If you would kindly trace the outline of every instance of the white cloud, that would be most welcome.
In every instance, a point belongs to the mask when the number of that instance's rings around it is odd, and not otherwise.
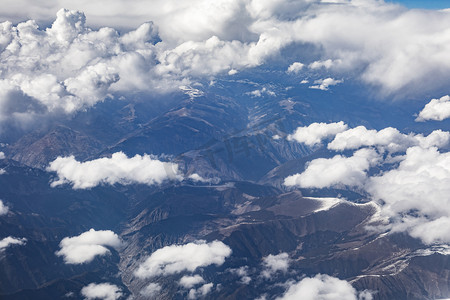
[[[352,157],[346,157],[339,155],[337,155],[329,159],[321,158],[313,160],[307,164],[305,171],[300,174],[291,175],[284,180],[284,184],[287,186],[299,186],[305,188],[321,188],[333,186],[363,186],[368,177],[366,173],[370,167],[377,165],[381,159],[380,155],[373,149],[360,149],[354,153]]]
[[[450,238],[448,227],[450,220],[450,200],[448,196],[450,192],[450,152],[440,153],[437,148],[426,149],[419,147],[412,147],[407,150],[405,155],[398,167],[371,178],[368,182],[366,188],[375,199],[384,200],[381,209],[382,216],[390,219],[390,227],[392,231],[407,231],[414,237],[420,238],[424,242],[428,244],[439,242],[450,243]]]
[[[279,271],[285,272],[288,270],[290,261],[289,255],[286,253],[281,253],[277,255],[271,255],[271,254],[263,258],[263,263],[264,269],[262,272],[262,276],[266,278],[271,278],[271,276],[275,273]]]
[[[328,144],[328,149],[344,151],[342,150],[357,149],[366,146],[377,146],[380,150],[385,149],[391,153],[404,151],[409,147],[417,145],[427,148],[434,146],[441,147],[445,146],[450,141],[450,133],[439,130],[434,131],[426,137],[420,134],[412,134],[406,135],[399,132],[396,128],[389,127],[379,131],[375,130],[369,130],[363,126],[359,126],[339,133],[337,133],[333,141]]]
[[[5,159],[5,154],[2,152],[0,152],[0,159]]]
[[[307,163],[304,172],[287,177],[283,183],[287,186],[299,186],[305,188],[320,188],[350,186],[355,186],[366,191],[370,197],[378,202],[381,210],[374,217],[374,221],[382,221],[381,225],[372,225],[367,228],[384,231],[395,232],[407,232],[413,237],[421,239],[425,244],[444,243],[450,242],[450,235],[447,229],[450,224],[450,200],[447,196],[450,192],[450,152],[440,152],[439,149],[448,145],[450,138],[450,133],[439,130],[435,130],[427,136],[420,134],[411,133],[407,135],[400,133],[397,129],[389,127],[379,131],[366,129],[364,125],[335,134],[335,139],[327,145],[329,149],[342,151],[362,148],[349,157],[337,155],[332,158],[319,158]],[[380,173],[374,176],[369,177],[367,172],[370,168],[378,165],[382,166]],[[400,155],[391,156],[392,152]]]
[[[276,96],[275,92],[274,92],[270,90],[265,87],[261,88],[263,89],[256,90],[246,93],[246,94],[251,96],[254,97],[262,97],[264,95],[272,96]]]
[[[49,164],[47,171],[52,171],[57,173],[58,179],[51,183],[52,187],[67,183],[72,184],[74,189],[86,189],[94,187],[101,184],[113,184],[117,183],[124,184],[132,184],[136,183],[152,185],[153,184],[160,184],[166,180],[182,180],[182,176],[178,174],[178,165],[173,163],[163,162],[156,159],[149,155],[139,155],[129,158],[122,152],[113,153],[111,158],[101,158],[85,162],[78,162],[73,156],[67,157],[59,157]]]
[[[313,63],[309,64],[309,68],[314,70],[322,68],[328,69],[342,62],[339,60],[334,61],[330,59],[327,60],[321,61],[314,61]]]
[[[198,242],[181,245],[171,245],[157,250],[148,257],[139,267],[134,274],[141,278],[146,278],[161,275],[168,275],[187,271],[192,272],[198,268],[208,266],[214,264],[219,266],[223,264],[226,258],[231,255],[231,249],[226,245],[219,241],[215,241],[208,243],[204,241],[196,241]]]
[[[372,300],[373,298],[370,292],[367,291],[359,292],[350,285],[347,281],[326,275],[319,274],[311,278],[307,277],[296,283],[291,284],[283,296],[276,298],[278,300],[293,300],[297,299],[308,300],[328,300],[335,299],[358,300]]]
[[[82,288],[81,293],[87,300],[96,299],[111,300],[115,300],[120,298],[124,295],[123,294],[120,288],[117,286],[113,284],[107,283],[102,283],[98,284],[92,283]]]
[[[185,288],[191,288],[199,284],[204,283],[204,279],[199,275],[187,276],[188,275],[184,276],[180,279],[179,284]]]
[[[450,96],[446,95],[438,99],[433,99],[427,104],[425,106],[419,114],[415,121],[419,122],[431,120],[441,121],[450,117]]]
[[[338,84],[343,82],[343,80],[337,80],[329,77],[329,78],[322,79],[316,80],[314,82],[316,85],[309,86],[309,88],[314,89],[319,89],[325,91],[327,91],[328,90],[330,86],[334,86]]]
[[[4,204],[2,200],[0,200],[0,216],[2,215],[6,215],[8,213],[9,209],[9,207]]]
[[[160,285],[157,283],[150,283],[140,291],[140,294],[148,299],[157,298],[157,296],[161,290],[162,289]]]
[[[198,174],[196,173],[190,174],[187,178],[195,182],[212,183],[216,183],[220,181],[220,179],[216,177],[212,178],[204,178]]]
[[[445,85],[450,78],[449,11],[410,10],[381,1],[344,1],[337,4],[332,1],[270,1],[224,0],[217,1],[197,0],[181,3],[175,0],[156,0],[149,4],[135,0],[127,1],[119,0],[91,2],[85,0],[74,3],[66,0],[60,0],[44,7],[29,0],[20,0],[2,7],[3,19],[23,20],[27,16],[35,17],[47,24],[60,7],[82,9],[89,17],[76,10],[59,10],[51,28],[40,29],[34,21],[21,22],[14,27],[10,21],[0,24],[0,122],[13,121],[30,125],[36,116],[60,113],[70,114],[94,105],[110,96],[139,92],[164,92],[189,83],[195,77],[211,77],[217,74],[233,74],[243,69],[259,66],[288,46],[298,44],[313,44],[317,50],[314,54],[321,59],[310,64],[311,70],[330,67],[336,74],[341,73],[379,87],[385,94],[428,92]],[[311,87],[325,90],[342,81],[329,77],[315,82]],[[100,27],[106,24],[136,30],[120,35],[114,28]],[[287,69],[295,72],[300,69],[300,63],[296,62]],[[94,30],[87,26],[86,21],[96,25]],[[156,22],[137,26],[149,20]]]
[[[0,84],[2,88],[0,106],[0,121],[15,120],[23,123],[36,116],[60,113],[69,114],[94,105],[114,92],[128,92],[147,88],[156,89],[160,84],[151,87],[154,76],[149,74],[154,66],[154,42],[157,36],[157,32],[151,23],[147,23],[120,37],[114,29],[104,28],[94,31],[85,25],[85,15],[80,11],[58,10],[56,19],[50,28],[40,29],[35,21],[23,22],[14,27],[10,22],[5,22],[0,25],[0,63]]]
[[[201,286],[200,288],[196,289],[191,289],[188,294],[188,299],[196,299],[200,297],[203,297],[210,293],[214,285],[213,283],[209,283]]]
[[[305,65],[299,62],[295,62],[293,63],[288,67],[287,72],[288,73],[294,73],[296,74],[300,72],[304,66]]]
[[[25,245],[27,240],[26,238],[17,238],[9,236],[5,238],[4,237],[1,241],[0,239],[0,252],[4,251],[6,248],[12,245]]]
[[[87,263],[93,260],[97,256],[108,254],[111,252],[106,246],[117,248],[121,246],[121,242],[117,234],[109,230],[100,230],[98,231],[91,229],[77,236],[64,238],[59,244],[60,250],[56,252],[56,255],[65,257],[64,258],[65,263],[70,264],[78,264]]]
[[[293,134],[288,135],[287,139],[290,141],[294,140],[298,142],[309,146],[313,146],[317,144],[320,144],[322,140],[327,138],[332,137],[341,132],[347,130],[348,126],[341,121],[334,123],[313,123],[307,126],[302,127],[298,127]]]
[[[249,269],[248,266],[242,266],[242,267],[235,269],[230,269],[229,271],[234,274],[235,274],[240,277],[240,282],[243,284],[248,284],[250,283],[252,279],[248,274]]]
[[[86,21],[99,27],[106,25],[131,29],[148,20],[155,21],[162,42],[154,46],[156,29],[149,30],[152,34],[140,34],[146,27],[131,37],[139,36],[140,42],[132,38],[123,39],[111,29],[91,30],[86,27],[84,15],[61,11],[51,30],[38,30],[33,22],[23,23],[20,27],[3,22],[0,46],[4,57],[12,51],[8,61],[8,67],[15,66],[13,73],[22,73],[33,78],[48,74],[55,76],[57,80],[47,78],[49,84],[41,98],[65,98],[66,94],[64,83],[66,79],[82,74],[83,70],[92,63],[100,61],[114,67],[117,73],[118,82],[114,83],[114,72],[104,84],[122,88],[131,82],[143,89],[145,83],[152,87],[157,87],[153,80],[165,81],[159,75],[177,74],[186,78],[190,75],[210,75],[257,66],[265,62],[268,57],[280,55],[280,50],[292,44],[311,44],[317,47],[316,54],[320,59],[310,65],[314,68],[338,65],[337,71],[347,74],[355,73],[353,78],[361,78],[367,83],[380,87],[386,93],[404,92],[409,93],[426,92],[445,85],[450,78],[449,11],[411,10],[382,1],[270,1],[222,0],[218,1],[196,0],[183,3],[176,0],[155,0],[150,4],[135,0],[128,1],[120,0],[90,2],[85,0],[74,3],[67,0],[59,0],[50,5],[43,7],[30,0],[19,0],[2,8],[3,19],[23,20],[27,15],[49,22],[60,6],[84,10],[89,17]],[[42,71],[37,72],[31,53],[38,53],[45,58]],[[68,96],[63,102],[85,105],[83,98],[72,99]],[[147,45],[143,39],[152,36]],[[32,71],[16,72],[17,68]],[[103,97],[104,88],[97,91]],[[72,69],[69,75],[66,68]]]

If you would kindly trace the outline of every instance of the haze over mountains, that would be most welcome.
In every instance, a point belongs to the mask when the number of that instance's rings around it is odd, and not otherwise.
[[[327,299],[442,299],[450,297],[450,153],[449,40],[450,14],[448,10],[414,10],[381,1],[204,1],[124,2],[116,0],[100,10],[99,5],[81,1],[75,11],[64,1],[43,7],[27,0],[5,6],[0,26],[0,299]],[[39,21],[23,21],[26,14]]]

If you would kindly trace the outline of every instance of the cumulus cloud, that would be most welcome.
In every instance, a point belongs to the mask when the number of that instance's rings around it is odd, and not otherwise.
[[[201,286],[200,288],[196,289],[191,289],[188,294],[188,299],[196,299],[200,297],[203,297],[210,293],[214,285],[213,283],[209,283]]]
[[[450,133],[439,130],[435,130],[427,136],[413,133],[407,134],[400,133],[397,129],[389,127],[379,131],[366,129],[363,125],[355,128],[339,132],[328,145],[328,149],[341,151],[359,149],[349,157],[337,155],[332,158],[321,158],[313,160],[306,164],[304,172],[287,177],[283,183],[287,186],[297,186],[305,188],[325,188],[329,187],[354,186],[366,191],[371,198],[377,201],[380,207],[380,211],[376,218],[377,221],[383,221],[383,225],[375,226],[378,230],[394,232],[407,232],[413,237],[421,239],[425,244],[442,243],[450,243],[450,236],[447,229],[450,222],[450,203],[447,195],[450,191],[450,152],[440,152],[439,149],[448,145],[450,138]],[[382,166],[380,173],[369,177],[367,173],[370,167]],[[394,157],[390,153],[399,153]]]
[[[359,300],[372,300],[373,298],[370,292],[367,291],[359,292],[350,285],[347,281],[326,275],[319,274],[311,278],[307,277],[296,283],[291,284],[283,296],[276,298],[278,300],[292,300],[296,299],[309,300],[327,300],[336,299]]]
[[[5,238],[4,237],[1,241],[0,239],[0,252],[4,251],[6,248],[12,245],[25,245],[27,240],[26,238],[17,238],[9,236]]]
[[[53,187],[67,183],[71,183],[74,189],[86,189],[94,187],[101,184],[108,184],[112,185],[117,183],[124,184],[133,184],[137,183],[150,185],[159,184],[166,180],[182,180],[182,176],[178,174],[178,165],[173,163],[163,162],[149,155],[139,155],[129,158],[122,152],[113,153],[111,158],[102,158],[84,162],[77,161],[73,156],[65,157],[59,157],[49,164],[47,171],[56,172],[59,178],[51,183],[52,188]]]
[[[398,129],[390,127],[383,129],[379,131],[375,130],[369,130],[363,126],[359,126],[336,134],[335,138],[328,145],[328,149],[341,151],[360,148],[364,146],[376,146],[380,149],[385,149],[391,153],[404,151],[409,147],[417,145],[425,148],[434,147],[432,146],[441,147],[447,145],[450,139],[450,133],[439,130],[434,131],[425,137],[420,134],[411,134],[407,135],[400,133]]]
[[[6,215],[8,213],[9,209],[9,207],[4,204],[2,200],[0,200],[0,216],[2,215]]]
[[[380,155],[373,149],[360,149],[354,153],[352,157],[348,157],[337,155],[329,159],[321,158],[313,160],[307,164],[305,171],[300,174],[292,175],[284,179],[284,184],[287,186],[299,186],[305,188],[323,188],[333,186],[357,186],[362,187],[365,183],[367,179],[367,172],[371,166],[372,167],[380,163],[381,159]]]
[[[274,255],[271,254],[263,258],[263,263],[264,269],[262,273],[262,276],[266,278],[271,278],[273,274],[279,271],[284,272],[288,271],[290,260],[289,255],[286,253],[281,253],[277,255]]]
[[[295,62],[293,63],[288,67],[287,72],[288,73],[292,73],[296,74],[300,72],[304,66],[305,65],[299,62]]]
[[[243,284],[248,284],[250,283],[252,279],[248,274],[249,270],[248,266],[243,266],[241,267],[236,269],[232,269],[228,270],[232,273],[235,274],[240,277],[240,282]]]
[[[91,262],[96,256],[100,256],[111,253],[107,246],[117,248],[121,246],[121,242],[117,234],[109,230],[100,230],[98,231],[91,229],[77,236],[64,238],[59,244],[60,248],[56,253],[57,256],[63,256],[65,263],[70,264],[79,264]]]
[[[195,275],[191,276],[184,276],[180,279],[179,284],[185,288],[191,288],[199,284],[204,283],[204,279],[199,275]]]
[[[270,90],[265,87],[261,88],[263,89],[256,90],[246,93],[246,94],[251,96],[254,97],[261,97],[265,95],[272,96],[276,96],[275,92],[274,92]]]
[[[325,91],[329,90],[329,87],[332,86],[336,85],[343,82],[343,80],[337,80],[329,77],[329,78],[322,79],[316,80],[314,81],[315,85],[309,86],[309,88],[314,89],[319,89]]]
[[[162,289],[161,286],[157,283],[150,283],[141,290],[140,293],[142,296],[146,297],[146,299],[150,298],[150,299],[158,297],[157,296]]]
[[[339,60],[334,61],[330,59],[322,61],[315,61],[308,66],[309,68],[314,70],[317,69],[323,68],[328,69],[332,67],[337,64],[341,63],[341,61]]]
[[[146,278],[161,275],[168,275],[187,271],[192,272],[199,267],[205,267],[214,264],[218,266],[222,265],[227,257],[231,255],[231,249],[226,245],[219,241],[215,241],[208,243],[204,241],[196,241],[198,242],[181,245],[171,245],[157,250],[148,257],[139,267],[134,274],[141,278]]]
[[[207,182],[209,181],[198,174],[196,173],[194,173],[190,175],[187,177],[195,182]]]
[[[120,288],[114,284],[108,283],[102,283],[98,284],[92,283],[82,288],[81,293],[87,300],[96,299],[111,300],[115,300],[121,298],[123,294]]]
[[[298,127],[293,134],[288,135],[287,139],[290,141],[294,140],[298,142],[309,146],[313,146],[322,142],[322,140],[327,138],[332,137],[341,132],[347,130],[348,126],[341,121],[334,123],[313,123],[307,126],[302,127]]]
[[[112,93],[118,92],[122,93],[136,90],[145,90],[145,86],[156,90],[162,84],[150,85],[155,76],[152,72],[154,65],[154,44],[157,40],[157,32],[152,23],[145,23],[135,30],[121,36],[113,28],[101,28],[97,31],[87,28],[85,15],[80,11],[60,9],[51,27],[42,30],[33,19],[13,26],[11,22],[0,23],[0,97],[0,121],[16,120],[25,123],[36,116],[61,113],[69,114],[92,106],[108,97]]]
[[[190,175],[185,178],[192,180],[194,182],[209,183],[216,184],[220,182],[220,178],[216,177],[209,178],[205,178],[196,173],[194,173]]]
[[[438,99],[433,99],[427,104],[425,106],[419,114],[415,121],[420,122],[431,120],[441,121],[450,117],[450,96],[446,95]]]
[[[404,158],[400,163],[398,167],[371,178],[367,184],[366,188],[374,198],[384,201],[381,207],[382,215],[390,219],[390,226],[393,231],[406,231],[428,244],[435,242],[450,243],[450,236],[447,229],[450,222],[450,199],[448,195],[450,191],[450,152],[441,153],[434,147],[426,149],[416,146],[408,149]]]
[[[0,152],[0,159],[5,159],[5,154],[2,152]]]
[[[0,121],[13,120],[28,124],[37,116],[58,113],[70,114],[94,105],[108,97],[138,91],[164,92],[188,84],[194,79],[214,76],[218,74],[233,74],[243,69],[259,66],[288,46],[303,44],[315,45],[317,61],[310,63],[310,71],[330,67],[337,76],[340,72],[379,87],[385,94],[426,92],[444,86],[450,77],[450,55],[448,39],[449,11],[410,10],[381,1],[342,1],[338,3],[318,1],[249,1],[245,0],[219,1],[196,0],[184,3],[174,0],[143,3],[136,0],[129,2],[121,0],[73,3],[65,0],[60,0],[44,8],[29,0],[20,0],[6,6],[2,11],[4,20],[15,17],[22,20],[26,16],[33,16],[48,23],[60,7],[76,7],[85,11],[99,30],[93,30],[85,24],[89,21],[82,12],[74,10],[58,10],[56,19],[50,28],[42,29],[32,20],[15,25],[7,21],[0,24]],[[316,81],[312,87],[324,90],[342,81],[330,77]],[[122,35],[112,28],[102,26],[109,22],[108,26],[120,24],[132,31]],[[301,63],[296,62],[287,69],[295,73],[300,69]],[[438,78],[428,74],[440,74]]]

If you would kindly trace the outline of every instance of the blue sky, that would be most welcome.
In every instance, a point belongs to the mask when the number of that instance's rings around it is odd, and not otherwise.
[[[437,9],[450,8],[450,0],[393,0],[389,1],[389,0],[385,2],[396,2],[410,8],[418,8],[433,9]]]

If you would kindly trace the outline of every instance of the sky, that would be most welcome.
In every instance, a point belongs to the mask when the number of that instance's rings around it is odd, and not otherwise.
[[[450,8],[450,1],[446,0],[392,0],[389,2],[399,3],[409,8],[415,8],[434,9],[441,9]]]

